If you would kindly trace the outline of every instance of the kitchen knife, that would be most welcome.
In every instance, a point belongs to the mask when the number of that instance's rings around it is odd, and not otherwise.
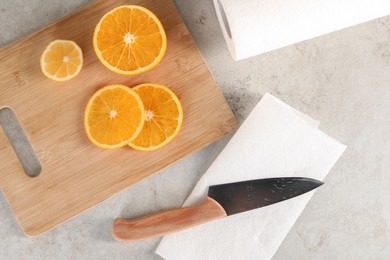
[[[212,186],[209,187],[208,195],[205,200],[199,204],[192,207],[181,208],[163,211],[143,217],[131,220],[126,220],[118,218],[113,222],[113,237],[118,240],[126,242],[146,239],[175,232],[208,222],[231,215],[277,203],[300,195],[310,191],[322,185],[324,183],[314,179],[299,177],[289,177],[285,178],[274,178],[253,180]]]

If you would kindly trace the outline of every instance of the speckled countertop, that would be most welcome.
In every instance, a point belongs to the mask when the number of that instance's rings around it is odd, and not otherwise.
[[[175,0],[176,5],[240,124],[246,117],[265,93],[269,92],[310,116],[321,121],[320,129],[348,146],[347,150],[328,176],[325,185],[316,193],[275,255],[273,259],[388,259],[390,255],[390,30],[390,16],[379,19],[271,52],[239,62],[232,62],[218,25],[211,0],[192,1],[188,0]],[[154,251],[160,239],[156,238],[143,242],[124,244],[114,241],[111,236],[111,222],[117,215],[134,217],[171,207],[179,207],[201,176],[228,141],[229,136],[192,155],[92,209],[37,238],[28,238],[24,236],[16,222],[4,197],[0,195],[0,259],[161,259]],[[56,0],[0,0],[0,48],[65,15],[89,1],[85,0],[60,1]]]

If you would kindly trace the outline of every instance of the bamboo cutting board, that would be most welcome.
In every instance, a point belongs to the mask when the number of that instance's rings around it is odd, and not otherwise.
[[[10,107],[16,115],[36,153],[42,166],[42,171],[38,177],[30,177],[26,175],[12,147],[0,129],[0,185],[17,219],[27,236],[36,236],[69,219],[199,149],[224,136],[235,128],[236,124],[233,114],[197,49],[187,29],[178,14],[171,0],[136,0],[132,1],[118,0],[98,0],[67,17],[0,50],[0,107]],[[83,114],[85,105],[92,94],[103,85],[117,83],[132,86],[148,82],[160,83],[173,89],[182,102],[184,113],[184,122],[181,131],[174,141],[161,150],[147,153],[135,151],[128,147],[115,150],[103,150],[91,144],[84,133],[83,124]],[[94,27],[105,13],[115,7],[124,4],[136,4],[144,6],[154,12],[160,19],[167,33],[168,43],[167,52],[162,62],[154,69],[138,76],[127,77],[112,73],[101,65],[93,51],[92,38]],[[62,39],[73,40],[79,44],[84,54],[84,66],[81,72],[75,79],[62,83],[52,81],[44,77],[40,70],[39,57],[46,46],[54,39]]]

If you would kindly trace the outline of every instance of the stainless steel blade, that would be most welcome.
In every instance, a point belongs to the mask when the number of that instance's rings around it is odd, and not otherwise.
[[[322,185],[323,182],[313,179],[301,177],[288,177],[284,178],[276,178],[262,179],[210,186],[209,189],[208,196],[217,201],[225,210],[228,216],[234,214],[258,208],[266,206],[292,198],[310,191]]]

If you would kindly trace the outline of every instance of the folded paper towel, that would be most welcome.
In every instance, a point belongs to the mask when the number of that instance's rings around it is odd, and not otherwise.
[[[328,33],[361,23],[390,14],[390,5],[388,0],[299,0],[214,0],[214,4],[219,22],[225,39],[231,54],[234,60],[239,60],[319,36]]]
[[[207,194],[208,186],[213,185],[254,179],[265,178],[295,176],[307,177],[323,180],[347,147],[317,129],[319,122],[314,120],[290,107],[270,94],[266,94],[252,112],[198,183],[193,191],[186,201],[183,206],[189,206],[200,202]],[[314,191],[280,203],[235,215],[176,233],[165,236],[162,240],[156,251],[160,255],[166,259],[171,260],[200,259],[205,260],[210,259],[270,259],[274,254],[312,196]]]

